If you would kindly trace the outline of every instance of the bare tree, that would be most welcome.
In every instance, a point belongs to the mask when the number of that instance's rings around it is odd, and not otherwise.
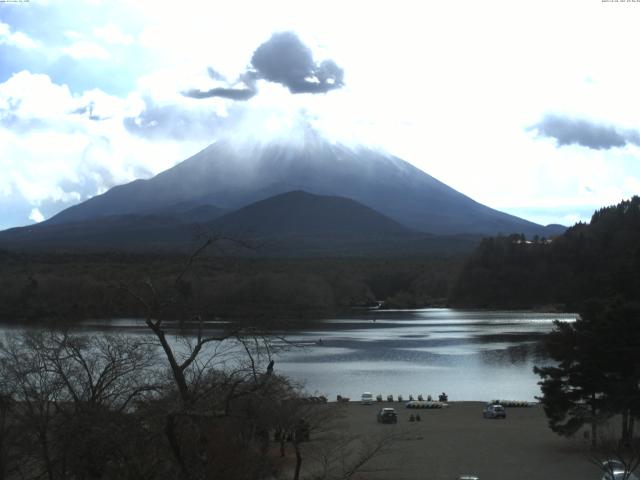
[[[14,411],[13,419],[24,431],[22,438],[22,470],[36,472],[35,476],[44,476],[50,480],[57,478],[57,468],[58,461],[52,441],[58,403],[63,397],[63,385],[59,378],[49,372],[45,358],[39,350],[31,348],[35,335],[6,336],[0,347],[0,366],[2,376],[18,406]]]
[[[12,440],[11,450],[19,457],[19,469],[21,478],[102,478],[107,471],[124,470],[128,455],[138,435],[145,431],[136,425],[137,417],[131,414],[133,402],[155,390],[152,349],[145,347],[145,340],[118,336],[74,336],[54,331],[8,334],[0,346],[0,370],[5,388],[9,392],[12,412],[10,426],[22,433]]]
[[[155,337],[164,355],[175,391],[175,403],[170,391],[165,398],[164,430],[168,444],[183,478],[191,479],[204,478],[220,458],[215,449],[221,446],[210,440],[224,434],[238,443],[235,453],[255,443],[263,445],[260,451],[264,452],[270,426],[260,411],[279,391],[281,382],[273,376],[274,354],[277,348],[273,341],[274,336],[257,327],[229,323],[215,330],[207,329],[204,314],[192,311],[189,303],[192,292],[191,284],[187,279],[193,268],[195,260],[210,246],[215,246],[223,239],[209,237],[187,260],[168,291],[159,291],[151,278],[147,278],[137,289],[130,285],[119,285],[142,306],[145,313],[144,322]],[[181,304],[185,317],[173,325],[165,319],[165,311],[176,304]],[[230,471],[225,471],[226,478],[230,478]],[[230,459],[230,452],[224,459]]]
[[[76,411],[88,409],[106,409],[123,412],[130,408],[132,402],[151,392],[156,392],[160,389],[159,379],[154,370],[157,358],[154,346],[150,344],[147,338],[121,335],[106,335],[92,336],[70,335],[66,332],[45,332],[44,334],[30,337],[31,347],[39,351],[45,360],[47,371],[57,377],[63,383],[67,402],[72,402]]]
[[[185,281],[185,277],[192,267],[195,259],[217,240],[210,236],[187,260],[183,268],[174,279],[172,292],[159,292],[150,276],[143,283],[143,288],[137,291],[130,285],[121,284],[119,287],[129,294],[143,307],[145,314],[144,320],[146,325],[156,338],[163,352],[169,367],[178,392],[182,410],[187,411],[191,408],[195,400],[192,390],[193,385],[189,381],[190,367],[197,367],[198,356],[208,344],[221,343],[236,336],[240,333],[240,329],[235,327],[215,334],[206,335],[204,329],[204,317],[200,314],[195,314],[190,317],[188,323],[195,326],[195,331],[193,337],[183,336],[181,338],[183,344],[189,348],[185,351],[176,351],[175,347],[169,341],[169,334],[163,318],[164,310],[180,298],[188,298],[190,291],[190,284]],[[180,325],[184,325],[184,319],[181,319]]]
[[[18,435],[15,423],[10,420],[15,406],[12,393],[8,390],[3,382],[0,386],[0,480],[8,479],[17,470],[15,446],[15,440]]]

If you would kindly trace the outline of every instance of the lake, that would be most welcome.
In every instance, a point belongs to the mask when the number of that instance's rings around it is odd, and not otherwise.
[[[385,396],[402,394],[405,399],[410,394],[436,397],[440,392],[446,392],[451,400],[490,400],[496,398],[533,401],[539,393],[538,378],[532,371],[534,365],[545,365],[551,363],[539,343],[542,336],[553,329],[553,320],[574,321],[578,315],[504,311],[477,311],[450,309],[425,309],[408,311],[378,310],[343,318],[327,319],[321,329],[296,333],[291,338],[308,346],[303,349],[287,352],[276,363],[276,370],[298,380],[304,381],[307,392],[325,394],[332,400],[339,394],[356,399],[365,391]]]
[[[443,391],[449,395],[449,400],[490,400],[495,398],[534,401],[539,392],[538,378],[532,371],[534,365],[551,364],[539,342],[543,335],[552,330],[554,320],[574,321],[578,315],[514,311],[487,311],[448,309],[422,309],[418,310],[365,310],[361,313],[323,320],[311,329],[287,333],[287,339],[303,346],[280,353],[276,359],[275,371],[303,384],[308,394],[325,395],[333,401],[338,394],[356,399],[365,391],[385,396],[401,394],[406,400],[410,394],[436,397]],[[72,330],[86,333],[119,331],[131,334],[149,333],[141,320],[119,319],[104,321],[90,321],[74,326]],[[210,328],[220,328],[219,324],[212,322]],[[6,332],[17,327],[1,327]]]

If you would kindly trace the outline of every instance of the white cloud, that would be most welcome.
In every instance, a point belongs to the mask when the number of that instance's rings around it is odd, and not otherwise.
[[[19,31],[17,32],[12,32],[11,26],[0,21],[0,44],[4,44],[24,49],[35,49],[41,44],[24,33]]]
[[[42,222],[45,218],[38,208],[33,208],[28,218],[28,219],[38,223]]]
[[[21,117],[38,120],[64,115],[68,110],[74,108],[74,100],[67,86],[54,84],[48,75],[42,74],[33,74],[25,70],[12,75],[8,80],[0,85],[0,117],[4,111]]]
[[[110,44],[122,45],[127,46],[133,43],[134,39],[133,35],[127,34],[122,32],[118,26],[113,23],[109,23],[102,27],[97,27],[93,29],[94,35],[98,38]]]
[[[159,138],[152,141],[129,132],[123,125],[123,118],[138,115],[144,104],[138,95],[133,94],[123,99],[96,89],[73,95],[66,86],[56,84],[46,75],[22,71],[0,85],[0,172],[0,206],[18,197],[45,216],[42,205],[47,204],[49,215],[53,214],[52,205],[59,209],[105,191],[116,184],[125,183],[141,177],[159,173],[207,145],[206,141],[180,141]],[[28,218],[37,222],[38,214],[33,210]],[[92,105],[91,116],[81,108]],[[11,122],[2,122],[6,115],[11,115]],[[28,208],[22,223],[27,223]]]
[[[638,14],[637,4],[617,4],[579,0],[523,2],[504,0],[425,3],[417,16],[414,3],[400,0],[392,8],[388,2],[368,4],[365,21],[360,3],[328,0],[317,10],[295,0],[248,3],[193,1],[188,10],[150,0],[131,3],[108,2],[114,20],[95,28],[85,26],[79,13],[60,29],[71,44],[65,52],[73,57],[122,61],[124,75],[133,56],[149,67],[129,96],[119,99],[98,89],[73,96],[66,87],[29,73],[0,86],[0,109],[10,110],[9,99],[20,99],[19,109],[11,114],[44,127],[24,133],[0,127],[0,165],[8,168],[7,154],[13,157],[13,173],[0,175],[0,194],[17,188],[34,198],[62,196],[49,184],[89,182],[96,191],[107,186],[95,171],[109,170],[115,182],[134,178],[141,168],[154,173],[193,153],[201,143],[157,138],[152,142],[123,130],[122,117],[138,117],[149,97],[158,108],[176,105],[186,110],[226,115],[232,104],[222,99],[192,100],[179,95],[185,88],[209,88],[206,66],[211,66],[232,80],[245,70],[255,48],[275,31],[294,29],[319,58],[332,58],[345,69],[346,88],[323,95],[291,95],[277,85],[262,85],[258,95],[238,108],[257,111],[255,118],[282,125],[302,112],[331,137],[352,143],[362,142],[381,146],[478,201],[500,209],[524,211],[530,207],[557,213],[556,222],[584,215],[582,207],[609,204],[640,191],[640,148],[629,146],[618,151],[589,152],[574,146],[557,149],[554,142],[538,138],[524,130],[549,112],[587,118],[639,131],[640,96],[634,95],[640,82],[640,69],[634,59]],[[0,23],[0,42],[29,43]],[[97,121],[72,111],[89,106]],[[51,170],[46,167],[48,155],[36,142],[50,144]]]
[[[73,30],[68,30],[64,32],[64,36],[69,39],[72,40],[76,40],[74,41],[80,40],[84,38],[83,34],[77,31]]]
[[[137,92],[143,95],[149,95],[159,102],[170,103],[187,103],[188,100],[180,93],[190,88],[199,88],[210,84],[211,80],[207,76],[206,68],[202,65],[187,67],[183,65],[181,68],[160,68],[152,71],[140,77],[137,82]],[[214,101],[209,103],[215,105],[223,105],[227,103],[223,101]]]
[[[109,52],[98,44],[84,40],[80,40],[67,47],[63,48],[62,52],[77,60],[86,59],[93,59],[106,60],[110,58],[111,56]]]

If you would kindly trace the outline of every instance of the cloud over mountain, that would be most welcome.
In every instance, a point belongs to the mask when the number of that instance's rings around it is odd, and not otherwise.
[[[311,49],[302,42],[294,32],[280,32],[272,35],[270,39],[259,46],[252,55],[251,66],[234,82],[229,82],[213,68],[208,69],[209,76],[214,80],[224,82],[225,86],[206,90],[190,89],[182,93],[186,96],[199,99],[204,98],[218,97],[236,100],[247,100],[257,94],[256,81],[261,80],[282,84],[293,94],[306,93],[325,93],[343,86],[344,71],[332,60],[325,60],[319,63],[314,60]]]
[[[184,95],[191,98],[199,99],[217,97],[240,101],[248,100],[256,94],[256,90],[249,88],[230,88],[218,87],[206,90],[191,89],[183,92]]]
[[[184,105],[133,94],[123,99],[95,89],[75,94],[65,85],[56,83],[47,74],[35,74],[25,70],[0,83],[0,172],[0,229],[28,223],[35,219],[48,218],[63,208],[100,193],[115,185],[136,179],[149,177],[209,143],[219,117],[207,106],[200,104]]]
[[[539,135],[555,139],[558,146],[570,145],[575,144],[597,150],[604,150],[619,147],[623,147],[630,143],[640,146],[640,133],[633,130],[625,130],[609,125],[599,124],[588,120],[572,118],[564,116],[548,114],[543,117],[541,121],[529,128],[529,130],[537,130]]]
[[[136,116],[127,116],[123,118],[123,124],[127,131],[141,137],[152,139],[159,139],[168,138],[177,140],[194,139],[211,139],[215,130],[224,120],[214,112],[208,110],[191,108],[177,104],[158,104],[150,96],[143,97],[144,107]]]
[[[286,86],[291,93],[324,93],[343,86],[343,71],[333,60],[326,60],[317,65],[314,61],[311,50],[301,42],[294,32],[281,32],[273,35],[269,40],[258,47],[252,57],[251,63],[260,78]]]

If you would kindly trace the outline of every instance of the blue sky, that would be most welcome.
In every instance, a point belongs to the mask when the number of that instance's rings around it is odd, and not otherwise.
[[[417,2],[305,2],[301,1],[160,3],[147,1],[33,1],[0,5],[0,229],[32,223],[120,183],[151,176],[182,160],[224,135],[269,137],[291,130],[302,120],[313,125],[334,141],[373,146],[391,152],[484,204],[543,224],[587,220],[594,209],[640,193],[640,69],[637,62],[640,3],[579,0],[522,2],[500,1],[429,2],[419,8]],[[277,32],[293,32],[309,49],[316,67],[329,58],[344,71],[344,85],[319,93],[298,93],[265,70],[248,82],[234,82],[252,69],[252,54]],[[184,91],[208,92],[251,87],[250,99],[241,102],[220,97],[190,98]]]

